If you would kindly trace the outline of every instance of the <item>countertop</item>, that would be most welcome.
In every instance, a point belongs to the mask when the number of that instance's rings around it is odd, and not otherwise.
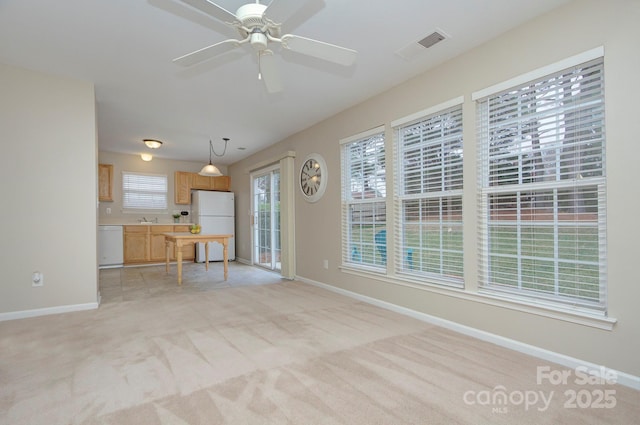
[[[157,223],[153,222],[139,223],[141,222],[117,222],[99,222],[98,226],[133,226],[137,225],[146,226],[157,226],[180,225],[190,225],[195,224],[190,222],[186,223],[162,222]]]

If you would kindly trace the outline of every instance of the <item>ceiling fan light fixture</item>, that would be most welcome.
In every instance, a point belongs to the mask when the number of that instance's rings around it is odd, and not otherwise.
[[[352,66],[356,59],[357,52],[351,49],[312,39],[291,34],[281,34],[281,27],[287,20],[301,10],[307,0],[271,0],[268,5],[261,4],[260,0],[240,6],[234,14],[217,4],[212,0],[179,0],[199,10],[209,16],[236,29],[240,35],[240,39],[228,39],[176,58],[174,62],[184,66],[191,66],[208,60],[245,45],[249,43],[255,53],[271,52],[266,64],[261,64],[258,78],[263,81],[268,93],[277,93],[283,89],[276,62],[273,58],[273,51],[269,49],[271,44],[293,52],[344,66]]]
[[[163,143],[161,141],[154,139],[144,139],[143,141],[146,146],[151,149],[157,149],[161,147]]]
[[[255,31],[251,33],[250,42],[254,50],[261,52],[267,48],[268,40],[267,36],[263,33],[259,31]]]

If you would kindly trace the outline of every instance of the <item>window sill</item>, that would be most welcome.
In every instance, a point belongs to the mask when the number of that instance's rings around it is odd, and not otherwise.
[[[573,311],[555,306],[530,303],[505,297],[500,297],[493,294],[468,292],[462,288],[449,287],[426,282],[420,283],[389,276],[370,270],[366,270],[343,265],[339,268],[342,272],[390,284],[404,286],[446,296],[526,313],[586,326],[603,330],[612,331],[618,320],[601,314],[579,311]]]

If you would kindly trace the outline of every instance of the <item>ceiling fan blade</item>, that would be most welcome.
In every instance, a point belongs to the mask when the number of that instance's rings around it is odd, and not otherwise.
[[[358,53],[354,50],[316,40],[289,34],[285,34],[281,39],[283,47],[296,52],[346,66],[352,65],[355,61]]]
[[[183,66],[191,66],[232,50],[240,46],[241,42],[239,40],[229,39],[213,45],[212,45],[174,59],[173,62]]]
[[[261,77],[264,83],[266,88],[269,93],[276,93],[282,91],[283,88],[279,73],[276,64],[275,57],[272,51],[268,50],[265,50],[259,53],[259,64]]]
[[[264,16],[276,24],[281,24],[286,21],[305,4],[309,0],[272,0],[264,12]]]
[[[214,3],[207,0],[179,0],[221,21],[226,23],[231,24],[237,21],[236,15],[232,13]]]

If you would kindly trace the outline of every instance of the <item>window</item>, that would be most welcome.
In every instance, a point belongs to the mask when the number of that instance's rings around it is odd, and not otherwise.
[[[397,247],[396,272],[410,277],[427,278],[438,283],[463,286],[462,199],[463,177],[462,98],[449,102],[457,105],[423,115],[417,119],[410,119],[409,123],[396,126],[397,162],[396,190],[397,194],[395,201],[398,242]]]
[[[342,169],[343,173],[342,186],[342,250],[343,264],[359,267],[385,268],[387,259],[386,228],[386,193],[384,133],[384,128],[377,128],[369,132],[342,141]]]
[[[123,172],[123,208],[127,209],[148,210],[167,210],[167,175],[146,174],[129,172]]]
[[[605,234],[605,138],[603,61],[600,57],[546,75],[478,99],[479,200],[481,249],[480,284],[482,289],[498,295],[515,296],[526,301],[549,302],[577,309],[605,311]]]

